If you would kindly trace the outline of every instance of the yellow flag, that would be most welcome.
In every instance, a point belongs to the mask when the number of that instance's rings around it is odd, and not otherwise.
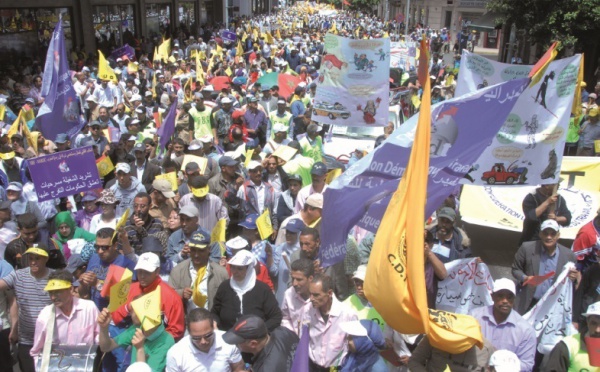
[[[229,65],[225,71],[226,75],[230,77],[234,74],[233,73],[230,67]]]
[[[384,32],[382,36],[384,38],[389,38],[389,36],[388,32]]]
[[[224,219],[220,219],[217,223],[213,229],[211,233],[211,243],[220,242],[224,242],[226,239],[226,220]]]
[[[132,280],[133,272],[126,268],[120,281],[114,284],[110,288],[110,293],[108,309],[111,313],[115,311],[122,305],[126,303],[130,287]]]
[[[100,50],[98,50],[99,55],[98,70],[98,78],[104,80],[108,80],[112,81],[116,83],[118,82],[116,75],[114,71],[110,66],[108,62]]]
[[[248,149],[245,154],[245,158],[244,165],[246,167],[248,167],[249,164],[252,159],[252,156],[254,152],[254,149]]]
[[[160,60],[161,60],[160,54],[159,53],[157,47],[154,48],[153,61]]]
[[[334,21],[330,29],[330,32],[335,33],[337,33],[337,26],[335,21]]]
[[[198,51],[194,49],[195,50],[191,50],[190,54],[190,58],[195,58],[197,56],[198,52]]]
[[[191,102],[193,99],[193,95],[191,85],[192,78],[191,77],[187,79],[185,84],[184,85],[184,102]],[[186,92],[186,88],[188,87],[190,88],[190,92],[188,95]]]
[[[577,83],[574,97],[572,105],[572,114],[576,116],[580,116],[582,111],[581,106],[581,86],[583,82],[584,76],[584,54],[582,54],[581,57],[578,75]]]
[[[242,42],[245,42],[248,36],[248,35],[245,30],[244,32],[241,39]]]
[[[130,61],[128,64],[127,68],[127,72],[130,73],[137,73],[139,68],[140,67],[136,64]]]
[[[264,240],[268,238],[272,235],[274,231],[271,222],[270,214],[269,209],[265,209],[263,213],[256,219],[256,223],[261,239]]]
[[[325,182],[328,184],[329,184],[343,173],[341,168],[335,168],[330,171],[327,174]]]
[[[113,234],[112,240],[114,240],[115,237],[120,229],[120,228],[124,227],[130,214],[130,208],[127,208],[123,214],[118,221],[115,227],[115,230]]]
[[[175,172],[168,172],[170,173],[161,174],[156,176],[155,179],[164,179],[170,182],[173,191],[177,191],[178,190],[178,186],[177,175]]]
[[[102,156],[96,160],[96,163],[100,178],[101,177],[103,177],[110,173],[115,168],[109,156]]]
[[[39,132],[35,132],[38,134],[34,138],[32,134],[29,129],[28,125],[25,123],[23,123],[22,128],[22,133],[23,135],[26,139],[29,145],[29,146],[33,147],[37,155],[38,152],[37,147],[37,139],[39,135]]]
[[[4,119],[6,110],[6,106],[4,105],[0,105],[0,121],[3,121]]]
[[[270,32],[267,32],[266,35],[266,40],[268,44],[273,44],[274,41],[272,36]]]
[[[220,57],[222,57],[223,51],[222,47],[218,44],[216,44],[216,54]]]
[[[10,138],[15,134],[17,134],[19,131],[19,126],[21,122],[22,116],[22,111],[20,111],[18,116],[13,123],[9,129],[7,133],[7,137]]]
[[[166,63],[170,55],[171,49],[170,43],[170,39],[167,39],[162,42],[158,48],[158,52],[162,60],[162,61]]]
[[[236,48],[236,56],[242,58],[243,58],[244,54],[244,51],[242,46],[241,41],[238,40],[238,42]]]
[[[424,236],[425,209],[430,156],[431,124],[431,104],[430,81],[426,78],[423,90],[423,100],[419,116],[416,134],[408,165],[396,191],[393,195],[383,217],[373,246],[365,280],[365,292],[370,301],[388,325],[399,332],[407,334],[426,333],[432,346],[449,353],[456,354],[466,351],[474,345],[482,346],[482,337],[479,324],[473,317],[428,309],[425,281]],[[426,42],[422,40],[421,48],[426,49]]]
[[[276,38],[279,40],[281,40],[281,36],[280,31],[278,28],[276,31]]]
[[[157,286],[155,290],[131,302],[131,307],[142,324],[142,330],[145,331],[151,330],[161,324],[162,320],[161,315],[161,287]]]
[[[548,66],[555,58],[558,52],[557,49],[559,42],[554,42],[550,48],[546,52],[538,61],[534,66],[530,72],[529,76],[531,80],[529,87],[532,87],[538,83],[544,76],[544,74]]]
[[[259,36],[258,31],[255,27],[252,32],[253,39],[255,40],[255,41],[259,39]]]
[[[27,104],[20,109],[24,112],[23,113],[22,118],[26,121],[24,122],[28,122],[35,119],[35,114],[33,108],[32,108]]]

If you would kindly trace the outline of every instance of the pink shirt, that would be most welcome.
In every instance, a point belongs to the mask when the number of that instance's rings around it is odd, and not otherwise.
[[[98,344],[99,331],[99,327],[97,323],[99,312],[93,301],[73,297],[73,309],[69,318],[58,308],[56,308],[56,320],[53,338],[53,345],[81,345],[79,344],[91,345]],[[34,343],[30,353],[33,357],[42,353],[46,335],[46,330],[51,311],[52,305],[47,305],[40,313],[37,319],[35,328]]]
[[[306,304],[310,304],[310,299],[305,300],[299,295],[298,295],[292,286],[285,291],[281,307],[282,315],[283,316],[281,326],[285,327],[298,334],[301,327],[302,310]]]
[[[330,367],[340,365],[347,353],[346,333],[339,327],[342,323],[350,321],[358,320],[356,313],[338,300],[334,294],[332,304],[327,322],[325,322],[319,310],[314,308],[310,302],[303,307],[302,324],[309,324],[310,341],[309,342],[309,356],[312,361],[322,367]]]

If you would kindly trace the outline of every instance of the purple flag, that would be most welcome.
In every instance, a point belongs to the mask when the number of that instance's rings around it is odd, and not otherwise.
[[[123,45],[123,46],[116,49],[110,54],[110,58],[111,58],[116,61],[117,58],[122,58],[124,55],[128,57],[131,61],[135,60],[135,49],[127,44]]]
[[[98,171],[92,146],[90,146],[33,158],[28,160],[28,164],[37,195],[40,202],[56,198],[73,195],[80,192],[97,189],[102,187],[100,180]]]
[[[303,325],[301,332],[301,337],[297,346],[292,365],[290,372],[307,372],[309,369],[309,353],[308,355],[309,347],[309,329],[308,325]]]
[[[491,142],[493,137],[497,134],[527,83],[526,79],[510,81],[480,90],[475,93],[445,101],[432,107],[431,154],[425,215],[430,216],[433,212],[459,185],[459,181],[470,171],[473,164]],[[356,225],[376,233],[392,194],[396,191],[407,164],[411,152],[412,140],[409,132],[416,127],[418,115],[414,115],[411,119],[394,132],[381,146],[357,162],[333,182],[325,192],[322,225],[321,247],[319,253],[322,266],[327,267],[343,260],[346,253],[346,244],[347,236],[352,227]]]
[[[160,147],[165,149],[173,134],[175,130],[175,124],[177,111],[177,107],[178,101],[176,97],[174,101],[170,106],[169,111],[163,121],[161,127],[156,131],[159,138]]]
[[[65,46],[65,40],[62,25],[62,19],[56,24],[47,53],[41,94],[44,98],[44,102],[40,108],[37,117],[37,123],[44,137],[50,140],[54,141],[57,135],[61,133],[65,133],[72,136],[78,132],[82,126],[79,121],[80,107],[78,102],[77,95],[73,87],[68,62]]]

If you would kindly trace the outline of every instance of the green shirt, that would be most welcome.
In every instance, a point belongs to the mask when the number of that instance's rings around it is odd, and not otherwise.
[[[361,299],[355,293],[353,295],[347,298],[343,303],[349,307],[354,310],[360,320],[366,319],[372,321],[376,323],[380,326],[382,331],[383,331],[385,325],[384,321],[378,312],[371,306],[369,304],[365,305]]]
[[[144,349],[146,356],[146,362],[152,369],[152,371],[161,372],[165,370],[166,366],[166,358],[168,350],[175,344],[173,337],[165,330],[164,325],[161,324],[156,331],[146,338],[144,345]],[[132,339],[136,331],[139,327],[133,325],[113,339],[121,347],[132,346]],[[134,347],[131,353],[131,363],[135,363],[137,359],[137,353]]]

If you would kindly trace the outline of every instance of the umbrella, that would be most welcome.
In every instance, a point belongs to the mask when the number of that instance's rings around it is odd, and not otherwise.
[[[217,76],[219,77],[215,77],[210,80],[210,84],[214,87],[215,91],[219,91],[223,89],[224,88],[230,88],[231,82],[231,81],[230,77],[226,76]]]
[[[261,84],[261,86],[266,85],[271,86],[277,85],[279,88],[279,95],[288,98],[294,91],[295,87],[297,87],[302,81],[300,78],[289,74],[278,73],[273,71],[272,73],[268,73],[259,78],[257,82]]]

